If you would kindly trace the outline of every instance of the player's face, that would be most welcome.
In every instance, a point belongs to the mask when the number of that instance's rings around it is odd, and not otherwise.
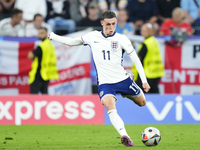
[[[103,31],[105,36],[113,35],[113,33],[114,33],[116,28],[117,20],[118,19],[114,18],[109,19],[108,18],[104,19],[102,22],[101,20],[101,24],[103,27]]]

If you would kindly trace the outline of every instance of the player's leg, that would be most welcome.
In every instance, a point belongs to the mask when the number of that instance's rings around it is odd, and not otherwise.
[[[109,115],[110,120],[112,124],[121,136],[121,140],[122,144],[126,145],[127,146],[134,146],[134,143],[133,142],[128,135],[125,128],[124,123],[120,116],[118,114],[116,108],[116,98],[113,96],[105,96],[102,101],[102,104],[106,107],[108,115]]]
[[[107,111],[107,112],[111,110],[116,109],[116,105],[115,107],[116,103],[116,98],[114,96],[110,95],[105,95],[103,99],[102,100],[102,104],[106,107]]]
[[[131,100],[136,104],[139,106],[144,106],[146,104],[146,100],[143,92],[139,86],[130,78],[128,78],[125,80],[121,83],[120,83],[118,87],[119,87],[123,97],[126,97]]]
[[[128,135],[125,129],[123,120],[121,118],[118,114],[116,108],[116,98],[113,96],[105,96],[102,100],[102,104],[106,107],[108,115],[109,115],[110,120],[112,124],[121,136],[125,135],[129,136]]]
[[[143,92],[140,88],[140,92],[141,92],[139,96],[129,95],[123,95],[123,97],[126,97],[131,100],[136,104],[139,106],[143,106],[146,105],[146,100]]]

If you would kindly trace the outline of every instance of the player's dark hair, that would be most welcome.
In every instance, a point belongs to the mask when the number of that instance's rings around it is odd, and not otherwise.
[[[33,20],[37,19],[35,18],[38,17],[42,17],[43,19],[43,16],[41,14],[37,13],[36,15],[35,13]]]
[[[116,14],[112,11],[108,10],[109,11],[105,11],[102,15],[101,20],[103,20],[107,18],[107,19],[116,18]]]
[[[15,16],[19,14],[24,12],[23,11],[19,9],[15,8],[13,10],[12,8],[11,15],[11,19],[14,15]]]
[[[40,27],[39,30],[42,29],[46,31],[47,33],[48,31],[46,27]]]

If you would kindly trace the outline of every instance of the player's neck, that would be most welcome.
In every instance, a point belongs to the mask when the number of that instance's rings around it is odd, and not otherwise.
[[[110,34],[106,34],[104,30],[101,31],[102,35],[106,38],[108,37],[115,36],[113,35],[117,32],[114,32],[111,36]]]

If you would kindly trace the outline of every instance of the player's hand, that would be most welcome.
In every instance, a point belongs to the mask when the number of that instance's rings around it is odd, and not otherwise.
[[[148,83],[143,83],[143,85],[142,85],[145,92],[148,92],[150,89],[151,88]]]
[[[47,38],[50,40],[52,40],[52,35],[55,33],[52,32],[50,33],[49,34]]]

